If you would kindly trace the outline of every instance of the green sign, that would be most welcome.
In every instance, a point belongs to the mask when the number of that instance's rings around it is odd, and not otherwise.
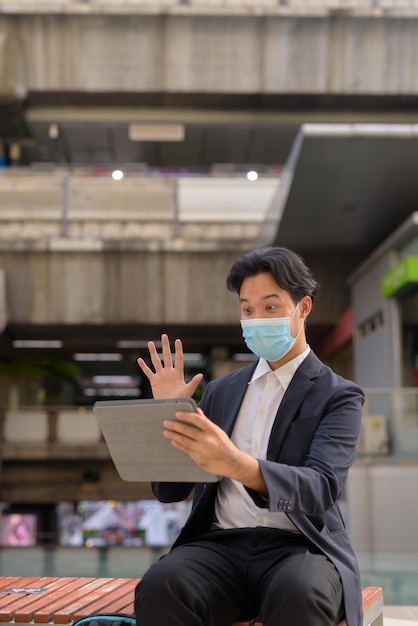
[[[381,281],[381,291],[384,298],[403,296],[410,293],[418,288],[418,256],[413,255],[404,257],[401,261],[382,276]]]

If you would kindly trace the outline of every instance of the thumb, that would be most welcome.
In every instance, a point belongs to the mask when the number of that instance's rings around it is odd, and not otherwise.
[[[203,375],[204,374],[200,373],[193,376],[193,378],[187,383],[186,387],[189,394],[192,395],[199,385],[203,378]]]

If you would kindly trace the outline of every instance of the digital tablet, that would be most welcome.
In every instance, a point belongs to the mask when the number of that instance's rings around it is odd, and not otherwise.
[[[154,481],[169,482],[215,482],[220,478],[202,469],[185,453],[173,447],[170,441],[163,436],[163,420],[176,419],[175,415],[177,411],[197,412],[196,402],[189,398],[180,399],[157,400],[99,401],[94,404],[93,410],[117,471],[123,480],[142,482]]]

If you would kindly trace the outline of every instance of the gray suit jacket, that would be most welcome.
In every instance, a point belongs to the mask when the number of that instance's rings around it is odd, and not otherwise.
[[[364,399],[363,391],[353,383],[338,376],[311,352],[296,371],[282,400],[271,431],[266,460],[260,460],[260,468],[268,488],[268,502],[250,489],[250,494],[258,506],[267,507],[271,511],[284,511],[302,533],[334,563],[342,578],[347,626],[362,626],[361,588],[357,562],[338,503],[342,495],[347,473],[355,458]],[[255,368],[255,364],[223,376],[209,383],[200,404],[205,414],[230,435],[232,430],[249,381]],[[195,486],[193,509],[173,548],[186,542],[209,530],[213,520],[217,484],[165,483],[153,483],[153,492],[163,503],[184,500]]]

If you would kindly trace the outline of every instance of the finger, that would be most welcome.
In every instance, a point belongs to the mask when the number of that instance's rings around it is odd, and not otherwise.
[[[191,444],[192,444],[191,440],[183,436],[177,435],[169,431],[164,431],[164,435],[170,443],[170,445],[183,452],[187,454],[192,458],[192,448]]]
[[[164,367],[172,367],[172,355],[171,351],[170,342],[167,334],[164,334],[161,336],[162,352],[164,364]]]
[[[176,369],[181,371],[182,375],[183,374],[184,368],[184,355],[182,342],[180,339],[176,339],[174,344],[175,348],[175,367]]]
[[[198,406],[197,413],[191,413],[192,419],[187,418],[188,413],[181,413],[182,417],[178,418],[193,424],[193,429],[198,431],[203,432],[207,435],[211,434],[215,434],[219,431],[219,427],[210,420]]]
[[[154,373],[148,366],[142,358],[137,358],[137,363],[140,368],[149,380],[154,376]]]
[[[190,428],[190,427],[194,429],[198,428],[201,421],[200,417],[198,414],[187,411],[179,411],[175,414],[177,420],[173,421],[174,425],[179,424],[179,428],[174,427],[175,430],[179,430],[179,432],[185,432],[183,425],[186,427],[186,430]]]
[[[148,344],[148,348],[150,357],[151,357],[151,361],[155,369],[155,371],[162,369],[162,364],[159,356],[158,355],[157,348],[154,342],[149,340]]]
[[[192,428],[195,434],[196,430],[202,431],[208,429],[212,423],[210,421],[205,415],[202,410],[198,408],[198,413],[193,413],[186,411],[176,412],[176,417],[178,421],[173,423],[175,424],[179,423],[180,425],[179,431],[184,433],[183,423],[187,429]],[[173,428],[176,430],[178,428]]]
[[[185,445],[189,444],[196,441],[198,437],[200,430],[193,425],[189,424],[180,421],[166,420],[164,424],[163,436],[168,439],[176,441]]]

